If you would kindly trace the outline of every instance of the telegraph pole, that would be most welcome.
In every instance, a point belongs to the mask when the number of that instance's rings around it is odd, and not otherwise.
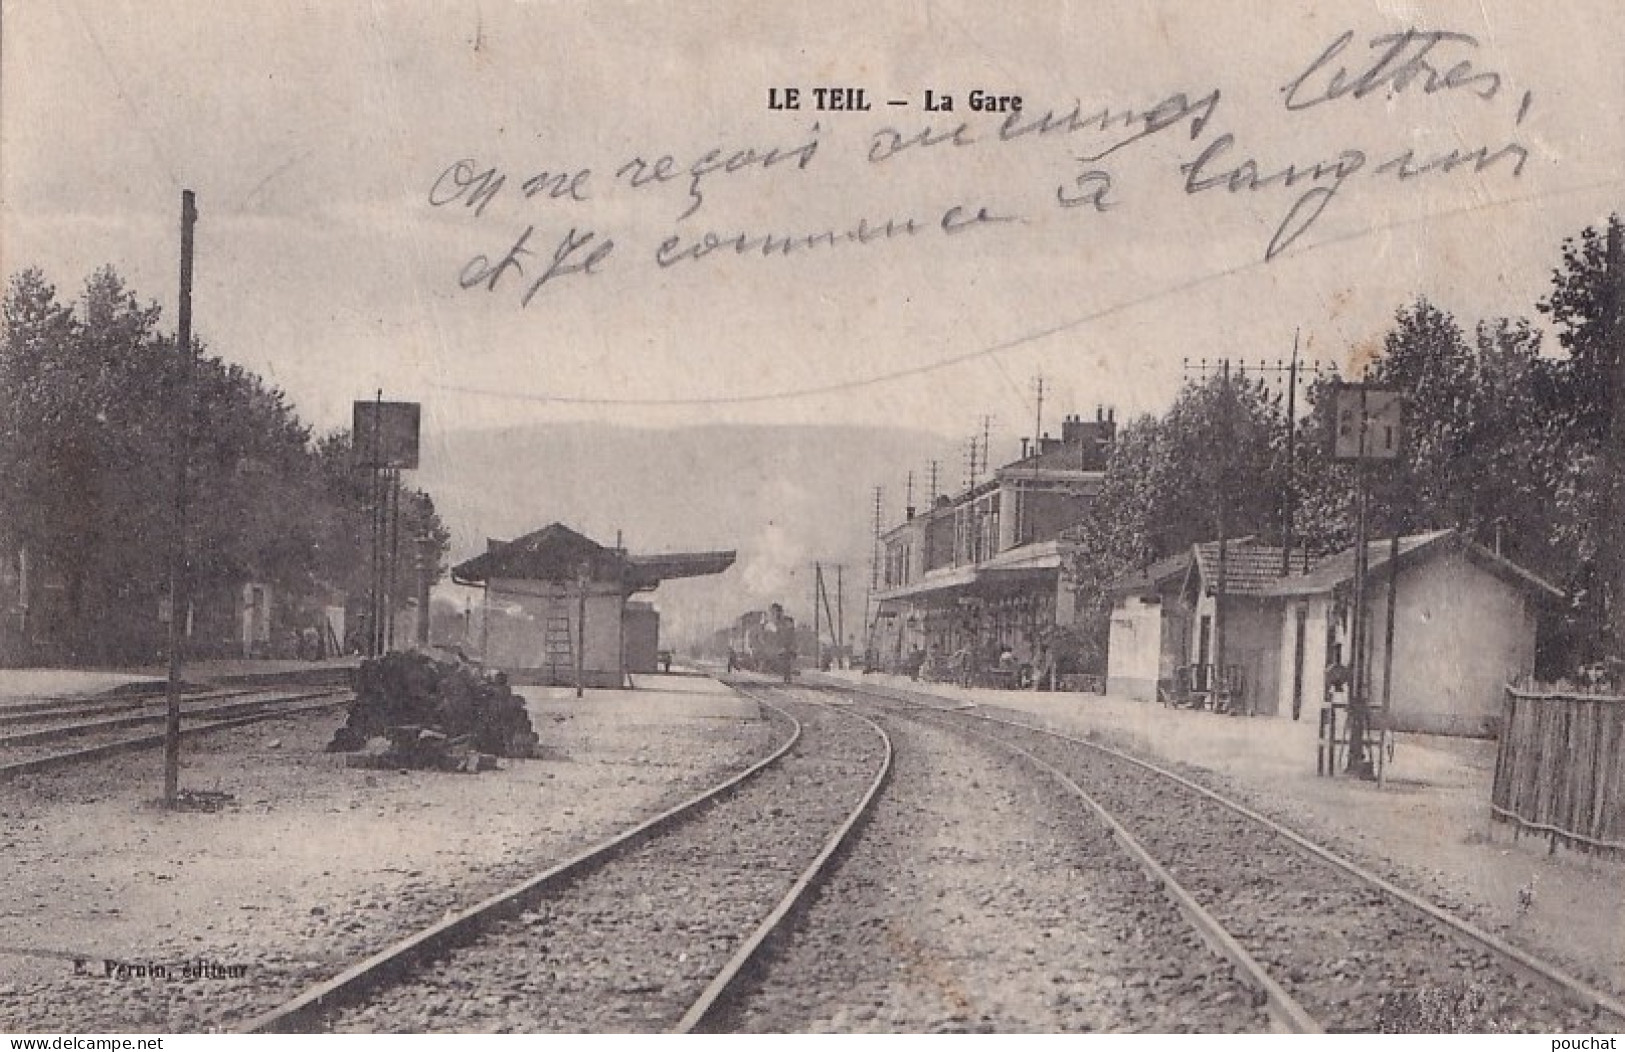
[[[385,595],[385,652],[395,649],[395,613],[398,597],[399,532],[401,487],[399,469],[392,469],[389,473],[389,541],[387,555],[387,569]]]
[[[1227,515],[1228,475],[1233,429],[1231,422],[1230,373],[1230,359],[1216,360],[1212,367],[1220,378],[1219,433],[1217,444],[1220,460],[1213,489],[1218,548],[1217,583],[1214,591],[1213,636],[1213,674],[1206,685],[1210,691],[1219,691],[1224,673],[1225,643],[1225,606],[1224,599],[1227,580],[1228,519]],[[1210,375],[1208,362],[1204,358],[1194,367],[1187,358],[1184,363],[1185,371],[1205,378]]]
[[[880,539],[882,527],[882,502],[883,488],[877,485],[874,489],[873,500],[872,538],[869,584],[864,603],[864,617],[866,637],[866,652],[873,642],[873,634],[878,612],[874,607],[874,595],[879,585],[880,553]]]
[[[196,367],[191,336],[194,229],[197,217],[193,190],[182,190],[182,203],[177,348],[179,362],[173,440],[175,486],[174,503],[174,535],[172,539],[169,581],[168,668],[164,768],[164,806],[174,808],[178,802],[181,708],[180,701],[186,616],[189,604],[186,583],[188,476],[193,376]]]
[[[1293,546],[1296,508],[1295,446],[1296,428],[1296,398],[1299,358],[1299,336],[1295,329],[1293,350],[1288,372],[1287,413],[1287,436],[1284,492],[1283,496],[1282,553],[1281,575],[1285,576],[1290,572],[1291,554]]]
[[[1369,560],[1370,473],[1372,463],[1398,459],[1404,410],[1403,396],[1398,389],[1368,383],[1340,384],[1333,389],[1334,423],[1332,438],[1332,459],[1356,462],[1356,531],[1349,669],[1347,773],[1359,777],[1372,777],[1374,767],[1368,749],[1372,707],[1371,657],[1373,630],[1370,606]],[[1389,603],[1391,617],[1397,582],[1399,544],[1396,524],[1394,537],[1390,540]],[[1385,679],[1384,707],[1391,692]],[[1392,628],[1390,623],[1387,645],[1392,648]],[[1391,674],[1391,658],[1384,668]]]
[[[383,651],[381,643],[382,579],[382,546],[383,502],[381,440],[382,390],[378,389],[375,396],[373,422],[370,439],[371,549],[369,601],[369,612],[367,657],[379,657]]]
[[[822,647],[820,613],[820,599],[823,588],[821,563],[815,562],[813,581],[813,601],[814,671],[822,671],[821,657]]]
[[[414,629],[414,637],[418,647],[427,647],[430,642],[430,625],[431,581],[437,567],[438,550],[433,536],[427,533],[417,535],[416,546],[418,578],[417,585],[418,617]]]
[[[1351,673],[1348,758],[1347,769],[1350,774],[1364,776],[1371,765],[1365,747],[1368,728],[1368,705],[1369,685],[1366,651],[1369,632],[1368,602],[1368,526],[1369,486],[1366,453],[1368,446],[1368,416],[1366,392],[1363,386],[1359,393],[1360,418],[1359,427],[1356,500],[1357,512],[1355,555],[1353,622],[1351,634]]]
[[[1043,404],[1044,398],[1044,379],[1041,373],[1036,378],[1036,400],[1035,423],[1033,438],[1035,445],[1039,443],[1042,435]]]
[[[1214,648],[1215,672],[1218,683],[1213,686],[1215,690],[1229,688],[1225,678],[1226,634],[1225,602],[1227,587],[1227,507],[1229,490],[1228,479],[1233,431],[1231,416],[1230,379],[1230,362],[1225,358],[1221,368],[1221,416],[1220,465],[1218,473],[1219,489],[1217,505],[1218,546],[1218,579],[1214,602]]]
[[[586,638],[587,593],[591,574],[590,564],[584,563],[577,572],[578,593],[577,598],[577,637],[574,657],[575,695],[578,699],[584,697],[584,653]]]
[[[1306,364],[1299,358],[1300,333],[1295,330],[1291,359],[1270,363],[1261,359],[1256,366],[1249,366],[1244,359],[1239,364],[1239,371],[1244,380],[1249,371],[1255,371],[1261,382],[1278,384],[1283,376],[1286,384],[1286,459],[1281,497],[1282,543],[1281,576],[1290,573],[1290,558],[1295,542],[1295,522],[1298,499],[1296,469],[1297,427],[1296,394],[1300,384],[1313,381],[1328,373],[1335,375],[1336,363],[1324,364],[1318,360]]]
[[[846,637],[844,631],[844,612],[843,565],[837,564],[836,569],[836,589],[837,593],[836,616],[836,630],[838,647],[846,648]],[[844,654],[846,663],[849,668],[851,656],[849,650],[839,650],[838,653]]]

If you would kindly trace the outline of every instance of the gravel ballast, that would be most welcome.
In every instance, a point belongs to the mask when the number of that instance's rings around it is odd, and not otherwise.
[[[891,714],[881,718],[898,749],[892,781],[862,836],[770,966],[760,986],[742,1000],[729,1022],[743,1030],[774,1032],[899,1032],[1256,1031],[1268,1024],[1228,965],[1207,950],[1191,927],[1102,828],[1049,776],[960,734]]]
[[[559,702],[532,708],[544,743],[542,756],[476,775],[355,769],[322,750],[344,718],[342,708],[220,732],[183,742],[182,786],[201,808],[169,813],[155,805],[162,787],[161,751],[130,754],[0,783],[0,860],[7,872],[7,894],[0,904],[0,1029],[12,1032],[204,1032],[223,1029],[277,1004],[362,957],[712,785],[771,751],[781,734],[765,720],[676,719],[655,725],[601,716],[593,706]],[[163,966],[164,975],[132,969],[108,975],[109,963]],[[183,974],[202,961],[203,976]]]
[[[1016,743],[1059,767],[1124,823],[1194,896],[1328,1029],[1354,1031],[1402,1030],[1578,1032],[1593,1024],[1588,1012],[1562,1000],[1553,990],[1510,969],[1496,956],[1352,876],[1313,858],[1267,828],[1171,780],[1098,750],[1021,727],[977,720],[981,731]]]
[[[872,784],[883,755],[884,743],[869,725],[826,705],[785,704],[803,726],[802,738],[787,756],[685,821],[592,870],[510,922],[499,922],[470,945],[434,961],[329,1021],[336,1032],[616,1032],[668,1030],[787,891]]]

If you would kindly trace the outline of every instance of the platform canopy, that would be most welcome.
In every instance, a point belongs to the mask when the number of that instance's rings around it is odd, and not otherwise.
[[[557,522],[509,542],[489,540],[487,552],[453,567],[452,578],[457,584],[472,585],[498,580],[529,580],[562,583],[586,579],[595,583],[620,582],[627,592],[652,590],[663,580],[717,574],[729,568],[737,558],[734,550],[634,555],[600,544]]]

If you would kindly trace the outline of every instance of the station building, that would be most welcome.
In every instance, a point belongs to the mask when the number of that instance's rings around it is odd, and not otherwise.
[[[555,523],[510,542],[489,540],[486,552],[453,568],[452,579],[458,584],[483,586],[484,602],[480,646],[486,665],[504,671],[515,685],[567,685],[576,683],[578,660],[582,686],[623,687],[629,672],[654,672],[659,644],[659,615],[652,605],[631,597],[655,589],[662,580],[717,574],[734,564],[734,550],[633,555],[620,548],[604,546],[561,524]]]
[[[906,509],[904,521],[882,534],[883,560],[871,646],[883,669],[900,669],[914,648],[947,656],[968,648],[983,667],[1002,645],[1011,647],[1020,663],[1030,662],[1050,631],[1075,621],[1075,605],[1065,572],[1074,547],[1065,534],[1087,517],[1100,488],[1116,426],[1113,412],[1101,408],[1093,421],[1067,416],[1059,439],[1043,435],[1016,460],[994,470],[991,477],[954,496],[942,495],[926,510]]]
[[[1239,672],[1241,710],[1255,715],[1299,718],[1316,712],[1327,695],[1328,669],[1351,664],[1356,551],[1353,547],[1315,560],[1246,537],[1226,543],[1221,571],[1218,542],[1206,542],[1114,581],[1108,655],[1107,693],[1151,701],[1178,692],[1207,693],[1218,683],[1218,595],[1223,594],[1224,664]],[[1397,561],[1391,559],[1391,539],[1372,540],[1368,547],[1369,668],[1373,704],[1388,698],[1387,723],[1392,730],[1471,735],[1493,733],[1506,685],[1533,673],[1538,623],[1542,610],[1563,599],[1561,590],[1453,529],[1400,537]],[[1393,655],[1389,661],[1387,622],[1390,588],[1393,593]]]

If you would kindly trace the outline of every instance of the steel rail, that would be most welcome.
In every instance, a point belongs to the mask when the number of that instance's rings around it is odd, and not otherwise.
[[[37,698],[32,700],[0,705],[0,724],[9,724],[49,718],[54,716],[91,715],[163,703],[162,695],[105,693],[80,697]],[[239,696],[253,691],[243,688],[227,688],[183,695],[184,700],[207,700]],[[261,688],[261,693],[273,688]]]
[[[966,713],[975,718],[1038,733],[1088,747],[1160,775],[1259,824],[1323,862],[1341,870],[1434,921],[1444,925],[1555,988],[1573,1004],[1596,1013],[1604,1011],[1625,1021],[1625,1003],[1440,907],[1399,886],[1264,815],[1176,773],[1106,745],[1054,731],[980,713]]]
[[[516,885],[494,894],[474,905],[395,942],[328,979],[314,985],[293,998],[236,1026],[236,1033],[283,1033],[312,1031],[324,1015],[341,1006],[358,1001],[372,991],[400,980],[417,962],[473,940],[491,922],[516,913],[688,817],[781,760],[802,738],[802,726],[791,714],[777,706],[762,702],[789,720],[793,732],[777,750],[729,778],[650,819],[587,848]]]
[[[163,733],[125,739],[84,748],[0,765],[0,782],[19,775],[43,772],[78,763],[164,745],[165,739]],[[191,737],[205,733],[234,728],[319,710],[346,703],[350,692],[346,689],[337,689],[300,696],[319,700],[306,704],[290,704],[272,711],[208,722],[182,728],[181,737]]]
[[[1625,1002],[1577,978],[1378,875],[1251,808],[1165,768],[1106,745],[1069,734],[987,714],[904,701],[934,711],[951,712],[992,723],[1001,724],[1084,746],[1158,774],[1266,828],[1320,861],[1341,870],[1431,920],[1449,928],[1536,979],[1556,989],[1568,1001],[1595,1014],[1605,1012],[1625,1021]],[[902,700],[895,695],[908,692],[891,688],[884,694],[858,686],[844,687],[854,692]]]
[[[1062,770],[1015,743],[970,727],[959,726],[956,730],[991,743],[1018,755],[1056,780],[1081,801],[1110,834],[1162,890],[1216,955],[1228,961],[1236,970],[1241,981],[1254,991],[1277,1033],[1323,1034],[1324,1026],[1268,974],[1267,969],[1239,943],[1217,918],[1197,901],[1121,822]],[[950,715],[954,711],[917,706]]]
[[[893,767],[894,747],[889,735],[873,719],[854,711],[845,711],[845,715],[861,720],[875,731],[883,744],[883,754],[879,769],[865,794],[842,823],[827,839],[821,850],[771,912],[716,975],[673,1029],[674,1033],[691,1033],[716,1020],[742,989],[744,978],[764,963],[770,947],[783,934],[808,902],[809,893],[832,875],[836,856],[854,839],[856,832],[872,813],[874,804],[890,778]],[[735,685],[735,689],[767,705],[759,695]]]
[[[159,711],[146,711],[139,713],[65,724],[9,734],[0,735],[0,749],[12,746],[41,744],[101,731],[125,729],[165,721],[166,713]],[[182,716],[188,719],[214,719],[217,713],[223,718],[231,718],[235,714],[269,706],[280,706],[334,693],[336,687],[281,695],[275,691],[257,691],[262,697],[247,699],[237,694],[224,703],[183,709]]]

